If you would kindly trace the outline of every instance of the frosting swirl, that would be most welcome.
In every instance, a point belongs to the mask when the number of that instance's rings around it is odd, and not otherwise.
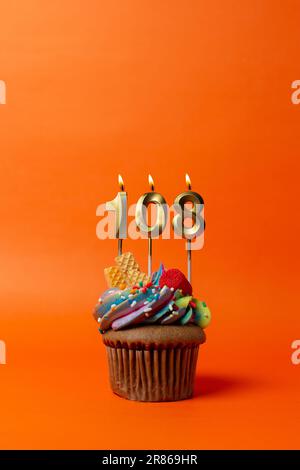
[[[166,276],[162,277],[165,272],[161,265],[160,270],[153,274],[151,282],[145,285],[141,282],[137,285],[125,289],[115,288],[111,288],[105,291],[97,304],[93,315],[99,324],[99,330],[102,334],[109,329],[118,330],[140,325],[155,324],[165,325],[176,324],[180,325],[195,324],[205,328],[210,321],[210,312],[206,304],[183,292],[183,290],[160,282],[163,278],[165,280]]]

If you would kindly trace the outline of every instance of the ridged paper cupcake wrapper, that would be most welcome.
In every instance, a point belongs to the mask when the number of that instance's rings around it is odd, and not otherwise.
[[[199,345],[182,348],[141,350],[106,347],[108,356],[110,379],[112,390],[118,395],[131,400],[156,402],[154,401],[173,401],[186,399],[192,396],[193,392]]]

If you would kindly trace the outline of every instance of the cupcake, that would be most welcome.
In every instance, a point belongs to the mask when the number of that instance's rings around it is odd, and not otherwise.
[[[132,400],[156,402],[182,400],[192,397],[194,385],[199,346],[207,340],[203,329],[210,323],[210,311],[205,303],[193,297],[192,287],[182,272],[177,269],[165,269],[162,264],[149,280],[146,274],[141,272],[132,254],[125,253],[116,258],[116,265],[105,269],[105,276],[109,286],[98,301],[94,313],[107,351],[111,388],[116,395]]]

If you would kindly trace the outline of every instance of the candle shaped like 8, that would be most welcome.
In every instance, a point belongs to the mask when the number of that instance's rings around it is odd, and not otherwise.
[[[136,224],[141,233],[147,235],[148,239],[148,276],[150,277],[152,273],[152,238],[157,237],[162,233],[166,225],[167,221],[168,213],[166,201],[162,195],[154,191],[154,185],[153,178],[149,175],[148,179],[151,191],[142,195],[139,199],[136,207],[136,211],[135,218]],[[154,224],[150,225],[147,222],[147,209],[150,204],[156,204],[156,220]]]
[[[186,182],[188,190],[180,194],[175,198],[174,205],[174,209],[177,213],[173,219],[173,228],[175,233],[187,240],[187,273],[189,282],[191,282],[192,261],[191,256],[192,248],[191,244],[193,239],[199,236],[203,233],[205,226],[204,220],[201,214],[204,207],[204,201],[201,195],[191,190],[191,181],[188,174],[186,174]],[[185,226],[185,219],[187,218],[192,219],[192,226]],[[188,202],[192,204],[192,208],[187,207]]]
[[[106,203],[105,207],[107,211],[114,211],[116,216],[115,219],[114,238],[118,239],[118,255],[122,255],[122,241],[127,238],[127,194],[124,190],[124,183],[120,174],[118,180],[119,186],[121,190],[117,195],[115,199]]]

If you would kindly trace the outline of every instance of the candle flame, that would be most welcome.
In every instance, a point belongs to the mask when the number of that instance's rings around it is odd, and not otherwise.
[[[186,183],[188,190],[191,190],[191,180],[188,174],[186,173],[185,177],[186,181]]]
[[[124,189],[124,184],[122,176],[119,174],[118,176],[118,180],[119,186],[122,192]]]
[[[154,182],[152,177],[149,173],[148,179],[149,185],[152,191],[154,191]]]

